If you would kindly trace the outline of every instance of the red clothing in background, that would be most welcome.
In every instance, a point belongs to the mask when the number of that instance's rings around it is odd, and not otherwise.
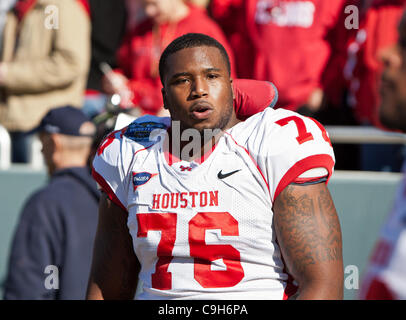
[[[230,47],[223,33],[218,25],[208,17],[205,11],[195,6],[190,6],[190,12],[188,16],[175,24],[166,24],[158,26],[154,26],[153,22],[149,19],[141,23],[131,32],[126,36],[123,44],[119,50],[118,55],[118,63],[119,67],[129,80],[128,84],[134,95],[133,101],[134,105],[139,106],[143,114],[157,114],[162,108],[163,104],[161,92],[162,86],[159,77],[158,67],[160,55],[169,43],[179,36],[188,33],[204,33],[218,40],[226,49],[230,57],[233,73],[234,65],[234,58]]]
[[[334,45],[330,59],[323,75],[323,88],[327,103],[329,107],[341,108],[343,103],[343,99],[347,85],[343,72],[344,67],[347,61],[347,42],[355,37],[359,29],[359,21],[362,20],[365,13],[362,4],[363,0],[347,0],[345,6],[352,6],[348,8],[356,7],[358,11],[358,30],[352,25],[351,28],[345,27],[346,23],[355,24],[356,22],[350,18],[350,13],[346,13],[344,9],[341,13],[338,24],[342,28],[336,28],[332,33],[332,37],[334,40]]]
[[[237,0],[213,0],[212,9],[213,16],[220,17],[219,21],[225,26],[225,30],[229,30],[234,21],[234,29],[243,30],[252,44],[240,40],[240,48],[235,47],[236,64],[245,72],[251,68],[251,75],[243,74],[254,79],[272,81],[279,90],[279,101],[278,106],[295,109],[306,103],[313,90],[322,87],[322,75],[331,54],[331,42],[329,37],[330,33],[337,25],[345,0],[251,0],[241,1],[240,5]],[[238,14],[244,13],[244,20],[233,19],[226,15],[226,9],[236,12],[238,5],[241,9]],[[238,53],[247,51],[247,46],[252,46],[253,53],[240,55]],[[253,60],[244,58],[244,56],[254,56]],[[248,66],[243,68],[240,64]]]
[[[261,112],[268,107],[273,107],[276,105],[278,98],[278,94],[277,90],[272,83],[265,81],[261,81],[245,79],[236,79],[233,83],[235,99],[234,100],[234,106],[237,116],[240,120],[245,120],[256,113]]]
[[[405,0],[375,0],[362,18],[358,32],[352,34],[346,45],[347,53],[347,59],[342,71],[348,90],[348,99],[347,103],[353,108],[356,118],[360,123],[371,124],[376,126],[380,126],[378,114],[378,108],[380,103],[379,92],[379,84],[382,71],[382,64],[379,57],[381,50],[387,48],[396,44],[398,36],[397,28],[404,8]]]
[[[220,25],[226,35],[234,54],[236,65],[236,73],[239,78],[253,78],[253,70],[255,58],[254,55],[253,45],[247,31],[245,23],[245,13],[244,0],[212,0],[209,7],[211,15]]]

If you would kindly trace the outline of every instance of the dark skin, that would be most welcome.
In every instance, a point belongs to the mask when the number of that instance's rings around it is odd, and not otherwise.
[[[273,207],[276,234],[288,271],[299,285],[299,293],[297,299],[343,299],[343,271],[341,230],[335,207],[325,183],[318,184],[305,186],[290,185],[286,187],[276,199]]]
[[[176,154],[175,150],[170,150],[179,158],[188,161],[198,158],[214,145],[221,135],[221,130],[229,129],[239,122],[233,107],[234,96],[231,79],[223,57],[219,49],[212,47],[201,47],[184,49],[168,57],[165,77],[163,81],[164,85],[162,92],[165,108],[169,110],[172,121],[179,121],[181,132],[190,128],[198,130],[201,135],[200,145],[201,149],[199,153],[185,158],[185,154]],[[180,145],[179,152],[190,141],[180,141],[179,137],[171,136],[172,142]],[[204,129],[220,129],[216,135],[204,137]],[[202,117],[194,114],[193,110],[208,110],[208,115]]]
[[[305,186],[289,186],[283,190],[275,200],[273,208],[276,234],[288,270],[299,284],[299,299],[343,299],[343,268],[341,248],[341,232],[335,208],[328,190],[324,183]],[[185,49],[169,56],[162,92],[166,108],[170,111],[172,120],[180,120],[182,129],[195,128],[201,132],[205,129],[219,128],[223,130],[230,128],[238,122],[232,103],[233,96],[232,83],[225,61],[216,47],[198,47]],[[87,299],[133,299],[137,283],[139,264],[133,250],[130,234],[126,225],[128,213],[111,202],[104,196],[100,205],[99,223],[94,248],[93,263],[87,295]],[[200,106],[201,114],[196,114],[196,105]],[[215,143],[216,137],[205,143]]]
[[[128,213],[115,204],[103,192],[99,206],[99,219],[95,241],[91,271],[88,284],[87,299],[94,300],[108,299],[107,300],[117,299],[121,300],[132,299],[135,295],[140,267],[139,263],[134,251],[130,234],[126,224],[127,222]]]

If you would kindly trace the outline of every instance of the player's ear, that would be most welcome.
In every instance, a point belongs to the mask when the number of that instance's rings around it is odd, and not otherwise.
[[[166,96],[166,92],[164,88],[162,88],[161,91],[162,96],[164,104],[164,109],[168,110],[166,109],[168,109]]]
[[[235,99],[235,94],[234,89],[233,78],[230,77],[230,83],[232,90],[233,99]]]

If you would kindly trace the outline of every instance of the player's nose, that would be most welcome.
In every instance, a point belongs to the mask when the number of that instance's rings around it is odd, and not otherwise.
[[[194,99],[200,98],[208,96],[208,87],[206,81],[200,77],[197,77],[193,82],[193,84],[191,90],[191,98]]]

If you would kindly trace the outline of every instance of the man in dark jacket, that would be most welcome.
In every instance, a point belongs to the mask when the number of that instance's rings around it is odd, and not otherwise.
[[[63,107],[50,111],[43,119],[38,129],[43,148],[42,149],[50,178],[49,184],[32,195],[25,205],[13,240],[8,269],[8,274],[5,284],[5,299],[83,299],[85,296],[90,267],[93,245],[97,223],[99,192],[87,166],[87,162],[95,131],[95,127],[79,109],[71,107]]]

